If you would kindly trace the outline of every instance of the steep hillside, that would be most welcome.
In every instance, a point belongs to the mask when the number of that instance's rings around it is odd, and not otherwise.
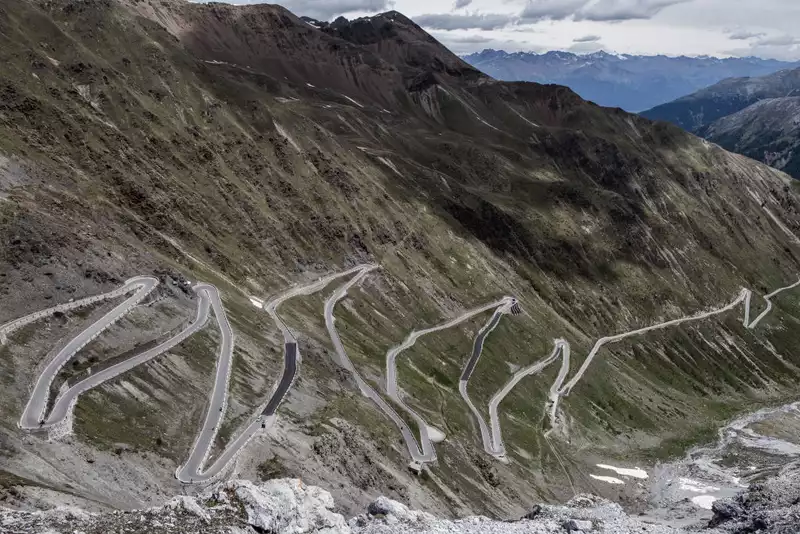
[[[800,178],[800,169],[797,162],[797,150],[800,140],[798,133],[799,116],[797,102],[800,97],[800,69],[782,71],[766,77],[729,79],[670,103],[659,106],[642,113],[646,118],[668,121],[721,145],[728,150],[742,154],[772,166]]]
[[[800,179],[800,96],[795,97],[771,98],[761,100],[738,112],[719,119],[697,132],[702,136],[730,150],[763,162]]]
[[[500,50],[485,50],[463,57],[467,62],[497,79],[511,81],[530,81],[542,83],[556,83],[568,86],[585,98],[603,106],[618,107],[631,111],[641,111],[673,100],[730,77],[767,75],[779,70],[794,67],[798,64],[755,58],[736,58],[641,56],[622,54],[610,54],[602,51],[584,55],[555,51],[539,54],[523,52],[510,53]]]
[[[800,273],[800,199],[788,176],[666,125],[588,103],[566,87],[496,81],[472,69],[399,13],[316,26],[275,5],[194,4],[177,0],[7,0],[0,8],[0,324],[60,304],[68,306],[1,333],[0,480],[7,504],[22,506],[78,502],[91,508],[144,506],[198,486],[193,474],[178,481],[201,436],[208,438],[206,458],[224,458],[227,445],[252,425],[254,436],[221,474],[256,478],[293,476],[330,489],[343,509],[360,511],[377,493],[435,512],[519,517],[533,501],[565,499],[586,488],[634,506],[647,491],[632,477],[611,485],[595,464],[651,465],[711,436],[718,422],[738,412],[797,395],[800,297],[789,289]],[[40,432],[29,400],[42,389],[44,412],[63,406],[54,398],[131,358],[168,344],[169,350],[81,392],[63,432]],[[543,360],[495,406],[505,455],[486,453],[478,421],[494,414],[488,403],[520,370]],[[436,456],[413,465],[398,427],[432,436]],[[469,382],[470,409],[459,390],[466,362],[475,363]],[[69,357],[52,381],[38,382],[65,351]],[[630,332],[625,338],[588,354],[599,338]],[[285,386],[288,393],[273,413],[267,401]],[[764,317],[763,295],[784,288]],[[437,328],[392,352],[413,331]],[[72,357],[75,336],[89,343]],[[474,339],[483,327],[482,354]]]
[[[641,113],[642,116],[655,120],[662,120],[670,122],[692,132],[699,132],[719,119],[740,111],[761,100],[795,96],[800,94],[800,69],[787,69],[762,77],[729,78],[691,94]]]

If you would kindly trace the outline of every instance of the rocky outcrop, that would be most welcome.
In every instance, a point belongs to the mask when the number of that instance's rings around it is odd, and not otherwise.
[[[400,503],[381,496],[369,506],[367,512],[348,521],[334,511],[335,505],[330,493],[320,488],[307,485],[297,479],[279,479],[260,484],[239,480],[220,484],[195,497],[179,496],[160,507],[140,511],[114,512],[96,514],[68,508],[60,508],[44,512],[0,511],[0,532],[28,532],[104,534],[111,532],[123,534],[181,534],[193,532],[234,534],[255,533],[308,534],[397,534],[410,532],[423,533],[484,534],[612,533],[617,534],[677,534],[681,531],[658,525],[649,525],[627,516],[619,505],[593,496],[580,495],[564,506],[537,505],[534,512],[517,521],[499,521],[480,516],[456,520],[440,519],[428,513],[411,510]]]
[[[710,526],[734,534],[749,534],[759,532],[778,534],[794,534],[800,530],[800,466],[790,465],[777,476],[760,483],[752,484],[748,490],[731,499],[715,502],[713,506],[714,516]]]

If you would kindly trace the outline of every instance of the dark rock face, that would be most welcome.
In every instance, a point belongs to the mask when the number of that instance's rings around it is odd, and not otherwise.
[[[751,485],[748,490],[731,499],[715,502],[713,506],[714,517],[708,526],[733,534],[751,534],[755,533],[776,534],[795,534],[800,531],[800,470],[795,466],[791,466],[778,475],[763,482]]]

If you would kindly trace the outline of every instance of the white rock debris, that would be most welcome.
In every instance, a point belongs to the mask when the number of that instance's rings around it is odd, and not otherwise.
[[[425,512],[415,511],[400,503],[381,496],[368,507],[367,512],[348,521],[334,510],[334,502],[329,492],[294,479],[278,479],[259,484],[238,480],[218,484],[197,497],[179,496],[160,507],[137,511],[90,513],[66,508],[33,512],[0,509],[0,532],[26,533],[31,532],[102,534],[184,534],[201,532],[205,534],[252,534],[268,532],[286,534],[516,534],[591,533],[606,534],[677,534],[684,532],[668,527],[644,523],[627,516],[620,506],[597,497],[584,495],[576,497],[564,506],[536,505],[523,519],[502,521],[479,516],[455,520],[441,519]]]

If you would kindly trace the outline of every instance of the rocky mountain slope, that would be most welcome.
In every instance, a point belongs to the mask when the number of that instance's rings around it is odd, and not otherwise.
[[[468,63],[500,80],[561,84],[569,87],[585,98],[603,106],[617,107],[636,112],[652,108],[731,77],[762,76],[797,65],[792,63],[750,57],[742,58],[642,56],[623,54],[611,54],[602,51],[589,54],[577,54],[561,51],[553,51],[542,54],[523,52],[510,53],[500,50],[489,49],[463,57]]]
[[[244,481],[233,481],[211,488],[197,497],[177,497],[162,506],[139,511],[94,514],[68,508],[61,508],[43,512],[17,512],[0,509],[0,527],[13,532],[83,532],[87,534],[101,534],[112,531],[128,534],[142,534],[155,532],[180,534],[192,532],[236,534],[274,532],[298,534],[362,534],[426,533],[479,534],[547,534],[577,532],[619,534],[681,534],[679,530],[643,523],[627,516],[619,505],[588,495],[577,496],[565,506],[537,505],[520,520],[500,522],[479,516],[455,520],[439,519],[428,513],[410,510],[401,503],[382,497],[369,504],[366,512],[347,520],[335,511],[335,504],[330,492],[308,485],[297,479],[278,479],[259,485]]]
[[[642,113],[646,117],[656,120],[666,120],[721,145],[725,148],[771,165],[796,177],[800,177],[800,162],[797,148],[800,144],[798,102],[800,98],[800,69],[781,71],[772,75],[759,78],[739,78],[729,79],[670,103],[664,104]]]
[[[175,497],[162,506],[124,512],[89,513],[75,508],[62,507],[46,511],[24,512],[0,508],[0,526],[11,532],[40,532],[102,534],[112,531],[128,534],[197,532],[235,534],[273,532],[343,534],[447,533],[458,534],[549,534],[565,533],[630,534],[685,534],[689,532],[702,532],[706,534],[743,534],[755,532],[793,533],[800,516],[797,509],[798,490],[796,473],[785,473],[768,484],[755,487],[738,498],[717,503],[713,520],[702,530],[686,530],[653,524],[628,516],[619,505],[591,495],[578,495],[563,506],[535,505],[520,519],[499,522],[479,515],[453,520],[437,518],[429,513],[411,510],[401,503],[381,496],[370,504],[364,512],[348,520],[335,511],[336,506],[330,493],[320,488],[306,485],[300,479],[277,479],[260,484],[237,480],[217,485],[194,497]]]
[[[415,475],[399,432],[337,354],[323,311],[337,284],[284,302],[279,317],[304,357],[274,425],[250,441],[224,474],[265,479],[291,475],[331,490],[340,509],[356,513],[380,494],[430,512],[517,518],[536,501],[562,501],[589,489],[636,509],[648,498],[641,471],[710,437],[723,419],[797,394],[798,292],[782,291],[757,329],[743,326],[744,287],[753,289],[752,317],[767,309],[760,297],[798,280],[800,198],[788,175],[710,145],[672,126],[587,103],[566,87],[496,81],[450,53],[398,12],[318,27],[275,5],[194,4],[180,0],[8,0],[0,9],[0,324],[57,304],[113,291],[132,276],[153,275],[161,282],[149,297],[76,354],[49,386],[53,397],[78,377],[160,344],[191,321],[199,300],[186,281],[215,284],[236,342],[212,458],[259,412],[284,372],[285,335],[258,302],[358,264],[380,264],[334,308],[339,336],[362,380],[405,415],[388,393],[387,354],[413,331],[433,327],[511,294],[522,311],[504,316],[488,338],[468,386],[477,412],[489,421],[491,399],[519,370],[545,360],[538,373],[522,379],[497,408],[506,455],[502,462],[484,451],[476,418],[459,393],[459,378],[490,311],[426,335],[398,358],[397,381],[405,403],[437,430],[436,458]],[[27,324],[0,346],[0,484],[5,505],[26,508],[66,503],[94,510],[149,507],[197,486],[174,479],[204,421],[225,336],[214,320],[170,351],[81,395],[75,406],[74,434],[52,440],[18,426],[37,376],[61,346],[123,301],[122,296]],[[616,341],[587,357],[598,339],[700,314],[700,318]],[[554,383],[576,375],[584,362],[588,368],[560,400],[551,418]],[[619,478],[596,464],[644,467]],[[553,338],[569,341],[572,359],[553,351]]]
[[[736,113],[719,119],[698,132],[701,136],[730,150],[763,162],[800,179],[800,96],[790,97],[764,99]]]

